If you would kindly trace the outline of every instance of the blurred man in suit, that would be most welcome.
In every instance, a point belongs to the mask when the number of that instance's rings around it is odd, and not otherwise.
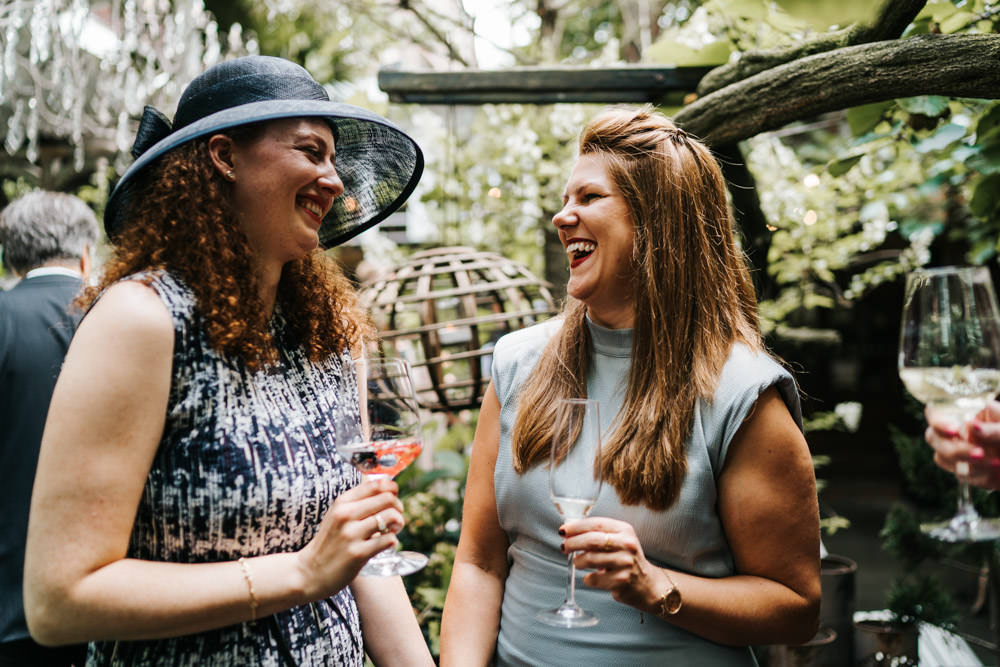
[[[22,279],[6,292],[0,292],[0,509],[0,616],[0,667],[34,665],[83,665],[86,646],[48,648],[38,645],[29,636],[22,608],[22,575],[30,499],[41,438],[54,385],[80,313],[70,305],[89,275],[99,231],[96,216],[82,200],[68,194],[34,191],[14,201],[0,212],[0,240],[5,268]]]

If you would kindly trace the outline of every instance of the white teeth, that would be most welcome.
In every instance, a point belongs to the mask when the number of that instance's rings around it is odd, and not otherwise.
[[[565,248],[567,253],[583,252],[586,253],[594,251],[596,248],[596,244],[594,243],[582,241],[578,241],[570,244]]]
[[[299,200],[301,206],[317,216],[322,216],[322,210],[316,203],[309,200],[303,199]]]

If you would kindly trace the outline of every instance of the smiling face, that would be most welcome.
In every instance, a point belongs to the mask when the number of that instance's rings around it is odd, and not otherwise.
[[[246,141],[230,141],[223,165],[220,169],[233,184],[233,205],[251,245],[265,263],[279,268],[289,261],[301,258],[318,246],[318,231],[335,198],[343,192],[344,187],[334,167],[335,157],[334,137],[330,126],[322,119],[295,118],[272,121]]]
[[[570,272],[566,293],[587,305],[589,315],[593,321],[608,328],[630,328],[634,317],[633,290],[635,267],[633,254],[634,228],[624,197],[610,177],[606,157],[591,153],[578,158],[563,195],[563,208],[552,219],[568,256]]]

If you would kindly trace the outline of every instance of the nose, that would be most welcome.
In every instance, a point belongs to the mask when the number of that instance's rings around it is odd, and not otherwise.
[[[344,185],[332,163],[330,163],[328,167],[320,176],[318,182],[320,187],[330,192],[333,197],[337,197],[343,193],[345,188]]]
[[[553,225],[558,229],[559,229],[577,224],[577,217],[572,211],[571,204],[567,203],[553,216],[552,221]]]

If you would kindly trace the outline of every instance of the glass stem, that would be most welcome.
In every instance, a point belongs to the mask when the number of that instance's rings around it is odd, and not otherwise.
[[[979,515],[971,501],[970,487],[966,477],[958,476],[957,512],[956,517],[967,523],[971,523],[979,519]]]
[[[568,555],[568,575],[566,591],[566,598],[564,601],[564,606],[576,606],[575,597],[575,567],[574,560],[575,552]]]

